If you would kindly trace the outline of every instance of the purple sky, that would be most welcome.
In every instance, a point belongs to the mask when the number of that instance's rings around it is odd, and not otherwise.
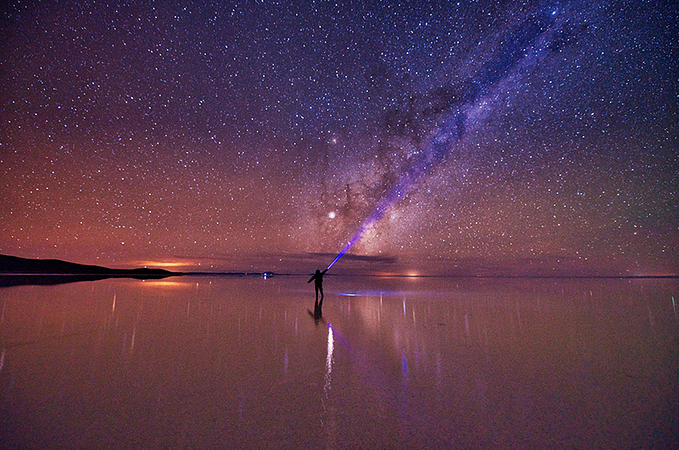
[[[558,275],[589,274],[659,275],[677,272],[679,252],[676,40],[678,7],[670,2],[492,2],[323,2],[128,3],[30,2],[4,4],[0,26],[1,109],[0,136],[0,253],[124,267],[150,265],[189,270],[251,270],[305,273],[327,266],[385,198],[407,184],[331,271],[335,273],[522,274]]]

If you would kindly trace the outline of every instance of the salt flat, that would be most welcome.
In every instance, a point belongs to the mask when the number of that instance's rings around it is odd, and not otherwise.
[[[0,289],[0,444],[7,446],[39,448],[71,447],[312,448],[438,447],[459,448],[666,448],[678,441],[679,393],[679,280],[570,279],[493,279],[326,277],[323,320],[315,321],[306,311],[313,306],[313,290],[303,277],[260,278],[205,276],[148,281],[116,279],[48,286],[18,286]]]

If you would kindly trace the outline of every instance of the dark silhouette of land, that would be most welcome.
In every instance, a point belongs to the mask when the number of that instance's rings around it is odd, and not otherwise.
[[[45,285],[90,280],[96,280],[115,277],[145,279],[157,279],[183,274],[160,269],[141,268],[131,269],[114,269],[101,266],[80,264],[54,259],[48,259],[44,260],[23,258],[6,255],[0,255],[0,287],[31,284],[41,284]]]

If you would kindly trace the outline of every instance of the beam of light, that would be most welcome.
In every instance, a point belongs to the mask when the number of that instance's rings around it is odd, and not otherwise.
[[[446,161],[451,151],[471,131],[479,127],[489,115],[489,108],[499,102],[497,91],[501,84],[511,80],[513,74],[522,69],[526,69],[539,62],[553,52],[557,52],[578,38],[584,28],[573,28],[566,19],[560,21],[555,10],[532,16],[509,32],[496,51],[476,73],[461,82],[451,83],[425,97],[419,111],[415,111],[416,120],[433,120],[433,130],[420,145],[396,183],[379,202],[374,210],[363,223],[327,268],[329,269],[360,240],[364,233],[380,220],[394,204],[410,192],[425,175],[432,173],[435,168]]]

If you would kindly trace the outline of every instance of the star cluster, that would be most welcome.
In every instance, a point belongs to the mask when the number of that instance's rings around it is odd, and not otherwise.
[[[425,150],[422,144],[442,130],[445,110],[477,86],[480,73],[488,83],[467,103],[465,132],[367,232],[334,271],[360,266],[376,272],[404,272],[414,268],[427,273],[466,274],[675,274],[679,252],[676,41],[678,8],[671,2],[616,1],[606,2],[397,2],[265,1],[232,2],[6,2],[0,23],[1,111],[0,134],[0,253],[27,257],[54,258],[124,267],[146,264],[210,270],[252,269],[303,272],[330,262]],[[546,38],[529,42],[521,35],[538,21]]]

